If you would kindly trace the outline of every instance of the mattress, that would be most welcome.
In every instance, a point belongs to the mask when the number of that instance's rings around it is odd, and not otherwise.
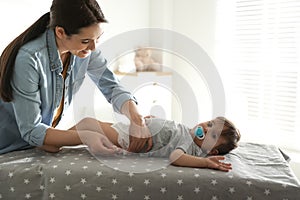
[[[232,163],[233,169],[229,172],[225,172],[209,169],[178,167],[169,165],[167,158],[152,158],[135,155],[95,156],[91,155],[85,146],[81,146],[74,148],[64,148],[58,153],[48,153],[36,148],[20,151],[11,152],[0,156],[0,199],[77,199],[126,200],[157,200],[161,199],[170,200],[196,199],[215,200],[227,199],[262,200],[268,199],[275,200],[287,200],[300,199],[300,187],[299,182],[293,173],[286,158],[276,146],[252,143],[241,143],[239,147],[226,155],[226,162]]]

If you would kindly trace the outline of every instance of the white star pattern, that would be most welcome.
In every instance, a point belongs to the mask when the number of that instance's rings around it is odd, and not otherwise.
[[[247,200],[252,200],[254,199],[250,196],[247,196]]]
[[[81,199],[83,199],[83,200],[87,198],[86,194],[81,194]]]
[[[194,177],[198,178],[200,176],[197,172],[197,174],[194,174]]]
[[[40,190],[44,190],[45,188],[45,186],[44,185],[40,185]]]
[[[118,198],[117,195],[113,194],[112,195],[112,199],[115,200]]]
[[[212,200],[218,200],[217,196],[212,196]]]
[[[96,187],[96,191],[98,192],[102,191],[102,188],[100,187]]]
[[[166,177],[166,174],[165,173],[161,173],[161,177],[164,178]]]
[[[180,185],[184,184],[183,183],[183,181],[184,180],[181,179],[177,180],[177,184]]]
[[[178,195],[177,198],[177,200],[183,200],[183,195]]]
[[[133,177],[134,175],[134,173],[133,172],[129,172],[128,175],[129,177]]]
[[[98,176],[98,177],[103,175],[102,171],[97,171],[96,175]]]
[[[211,184],[215,186],[217,184],[217,180],[213,179],[211,182]]]
[[[82,167],[84,170],[88,169],[88,166],[84,166]]]
[[[112,184],[114,184],[114,185],[118,183],[117,181],[118,180],[114,178],[113,180],[112,178]]]
[[[8,176],[11,178],[13,177],[13,172],[9,172]]]
[[[197,186],[194,190],[195,193],[199,193],[200,192],[200,188],[198,187]]]
[[[246,181],[246,183],[249,187],[253,184],[252,183],[251,181]]]
[[[71,189],[70,185],[66,185],[65,188],[66,191],[70,191]]]
[[[87,182],[85,178],[81,178],[81,181],[79,181],[83,184],[85,184]]]
[[[235,188],[233,187],[229,187],[229,190],[228,190],[232,195],[235,191]]]
[[[128,186],[128,192],[130,193],[134,191],[133,189],[134,188],[130,186],[129,188]]]
[[[14,187],[10,187],[10,191],[13,192],[15,191]]]
[[[31,197],[31,195],[32,194],[29,193],[25,194],[25,198],[28,199],[32,198]]]
[[[54,199],[55,198],[55,194],[54,193],[50,193],[49,196],[50,199]]]
[[[24,179],[24,184],[29,184],[30,183],[29,179]]]
[[[265,189],[264,194],[267,196],[271,194],[269,193],[271,193],[269,189]]]
[[[50,179],[50,183],[54,183],[55,181],[55,177],[51,177]]]
[[[160,192],[163,193],[163,194],[167,192],[167,190],[164,186],[163,188],[160,188]]]
[[[150,195],[145,195],[144,198],[144,200],[150,200],[150,198],[151,200]]]
[[[65,174],[68,176],[71,175],[71,170],[66,170]]]
[[[144,184],[147,185],[151,184],[150,183],[149,179],[145,179],[147,180],[144,180]]]

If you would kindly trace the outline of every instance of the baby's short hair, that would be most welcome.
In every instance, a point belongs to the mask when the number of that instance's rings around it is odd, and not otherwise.
[[[216,147],[215,148],[219,153],[217,154],[223,155],[228,153],[232,150],[236,148],[240,139],[241,135],[239,131],[232,122],[227,119],[224,117],[218,117],[214,120],[216,124],[217,123],[223,124],[223,126],[220,137],[224,138],[226,142],[226,143],[219,145]]]

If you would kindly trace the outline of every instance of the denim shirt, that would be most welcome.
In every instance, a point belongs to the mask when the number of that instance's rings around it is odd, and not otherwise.
[[[72,101],[73,96],[78,90],[82,84],[87,73],[108,101],[112,104],[115,111],[119,112],[124,102],[130,99],[135,100],[131,93],[125,90],[119,83],[115,76],[107,67],[107,62],[98,49],[93,52],[86,58],[82,58],[72,55],[65,82],[62,76],[63,67],[56,44],[54,31],[49,29],[38,38],[23,45],[19,51],[15,61],[15,65],[12,83],[14,101],[7,103],[0,100],[0,154],[3,153],[32,146],[39,146],[43,145],[46,130],[50,127],[53,119],[55,110],[60,104],[64,90],[65,90],[64,107],[64,111]]]

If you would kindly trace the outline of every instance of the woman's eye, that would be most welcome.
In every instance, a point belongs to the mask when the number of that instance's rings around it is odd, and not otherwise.
[[[210,120],[207,124],[208,127],[212,127],[212,122]]]
[[[80,43],[84,44],[88,44],[89,42],[89,40],[84,40]]]

